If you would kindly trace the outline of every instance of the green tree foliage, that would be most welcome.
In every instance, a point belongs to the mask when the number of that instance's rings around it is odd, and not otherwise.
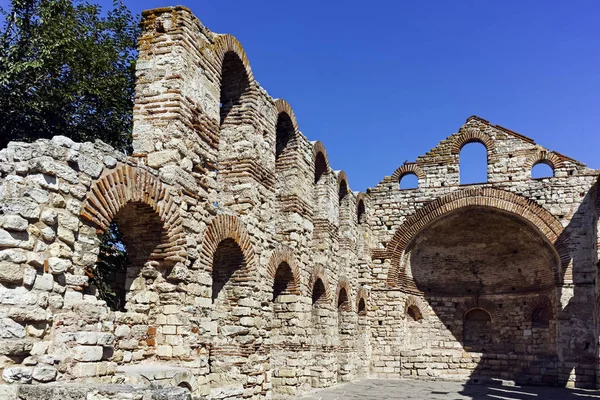
[[[114,0],[112,9],[105,13],[99,6],[83,0],[11,0],[9,8],[2,11],[5,21],[0,37],[0,148],[4,148],[10,140],[27,141],[63,135],[76,141],[103,140],[118,149],[128,149],[131,141],[133,101],[135,77],[136,42],[140,31],[137,22],[120,0]]]
[[[113,221],[103,236],[97,263],[94,270],[90,272],[91,282],[95,287],[97,296],[106,301],[108,306],[113,310],[122,311],[125,305],[125,290],[124,283],[126,271],[129,264],[126,247],[123,242],[123,238],[118,225]]]

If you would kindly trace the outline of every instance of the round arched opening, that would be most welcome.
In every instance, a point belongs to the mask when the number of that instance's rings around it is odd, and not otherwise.
[[[422,314],[418,307],[414,306],[409,306],[406,311],[406,316],[409,321],[417,322],[422,320]]]
[[[349,306],[349,302],[347,292],[345,288],[341,288],[338,295],[337,307],[338,311],[348,311]]]
[[[362,297],[359,301],[358,306],[358,314],[361,315],[366,315],[366,303],[364,299]]]
[[[322,177],[327,171],[327,163],[324,155],[321,151],[316,154],[315,161],[315,171],[314,182],[316,185],[320,181]]]
[[[293,138],[294,132],[294,126],[290,117],[287,113],[283,112],[278,115],[276,127],[276,150],[275,152],[276,166],[279,167],[279,162],[281,158],[289,149],[290,143]]]
[[[92,282],[99,298],[106,301],[108,306],[114,311],[122,311],[126,310],[127,294],[131,283],[138,277],[140,272],[148,262],[154,262],[152,267],[159,267],[163,257],[159,245],[166,241],[164,225],[159,216],[151,206],[140,202],[129,202],[116,215],[101,239],[99,256],[93,272]]]
[[[540,161],[532,166],[531,175],[531,179],[541,179],[554,177],[554,170],[552,166],[548,162]]]
[[[482,347],[492,342],[492,323],[490,314],[486,311],[482,309],[472,309],[465,314],[463,324],[463,339],[465,346],[471,346],[475,350],[481,350]]]
[[[243,62],[235,52],[230,51],[225,54],[222,65],[220,100],[220,121],[221,125],[229,123],[234,124],[242,117],[243,107],[242,105],[245,95],[249,92],[250,84]]]
[[[542,234],[518,216],[489,207],[466,207],[437,220],[426,227],[413,239],[406,252],[406,262],[418,289],[427,295],[446,296],[518,295],[538,293],[555,286],[555,276],[559,263],[558,256],[554,248]]]
[[[278,267],[276,271],[273,287],[273,301],[277,301],[280,295],[289,294],[294,283],[294,279],[292,271],[290,267],[286,262],[282,262]]]
[[[313,286],[312,295],[312,302],[313,306],[319,304],[323,303],[325,300],[325,287],[321,279],[317,279]]]
[[[212,301],[214,302],[218,299],[225,301],[228,296],[226,293],[233,290],[233,285],[229,285],[233,276],[245,267],[245,260],[244,255],[240,247],[235,240],[229,238],[220,242],[215,252],[213,257],[212,276],[213,280],[212,287]]]
[[[408,172],[410,173],[406,173],[400,177],[399,182],[399,186],[401,190],[411,189],[415,189],[418,188],[418,182],[419,184],[418,176],[413,172]]]

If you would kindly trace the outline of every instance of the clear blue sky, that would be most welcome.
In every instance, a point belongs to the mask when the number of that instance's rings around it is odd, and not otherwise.
[[[270,1],[184,1],[208,29],[216,32],[233,34],[244,46],[256,78],[272,97],[285,99],[292,105],[302,131],[309,139],[324,141],[333,168],[346,170],[352,190],[361,190],[373,186],[407,160],[412,161],[458,129],[467,117],[474,114],[533,138],[539,144],[579,160],[594,168],[600,168],[600,0],[456,1]],[[177,4],[153,0],[125,0],[125,4],[137,15],[144,9]],[[110,1],[99,0],[99,4],[110,5]]]

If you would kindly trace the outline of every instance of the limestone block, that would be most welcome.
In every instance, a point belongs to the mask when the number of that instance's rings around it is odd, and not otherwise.
[[[48,321],[52,319],[52,315],[42,308],[38,306],[31,306],[27,307],[13,307],[9,309],[8,316],[14,320],[18,322],[44,322]]]
[[[39,356],[45,354],[49,348],[50,342],[43,341],[39,341],[34,343],[30,353],[30,354],[34,356]]]
[[[102,346],[75,346],[70,350],[73,358],[79,361],[89,362],[94,361],[98,361],[102,359],[103,354],[103,350]]]
[[[48,382],[52,381],[56,378],[57,374],[57,370],[55,367],[47,365],[37,365],[33,370],[33,374],[32,376],[34,380],[41,382]]]
[[[50,257],[48,260],[48,264],[49,270],[53,275],[61,274],[65,273],[72,265],[72,263],[70,260],[56,257]]]
[[[20,324],[16,322],[9,318],[0,318],[0,337],[5,339],[16,338],[24,338],[26,335],[25,328]]]
[[[87,174],[93,178],[98,178],[102,171],[104,166],[103,163],[93,159],[93,158],[82,155],[80,155],[77,161],[79,170],[82,172]]]
[[[177,162],[179,159],[179,152],[174,149],[165,150],[151,153],[150,153],[147,158],[148,167],[149,166],[152,168],[158,168],[171,162]]]
[[[22,264],[16,264],[11,262],[5,261],[0,261],[0,282],[7,284],[18,284],[22,282],[24,269]]]
[[[9,231],[25,231],[28,226],[28,221],[24,218],[18,215],[11,214],[9,215],[0,215],[0,226],[5,229]]]
[[[13,215],[17,214],[26,219],[37,219],[40,214],[40,209],[39,204],[30,198],[23,197],[19,198],[6,199],[0,204],[0,208],[4,213],[6,215]],[[18,222],[14,221],[15,225]]]
[[[161,345],[157,347],[157,356],[165,358],[168,358],[173,356],[173,350],[172,346],[168,345]]]
[[[34,289],[49,291],[53,290],[54,280],[53,275],[48,273],[44,273],[43,275],[37,275],[36,279],[34,283]]]
[[[0,250],[0,261],[9,261],[15,263],[23,263],[27,261],[27,256],[25,251],[24,250],[16,249],[8,249],[4,250]]]
[[[13,367],[5,368],[2,374],[3,379],[9,383],[30,383],[32,378],[33,371],[33,367],[24,367],[17,366]]]

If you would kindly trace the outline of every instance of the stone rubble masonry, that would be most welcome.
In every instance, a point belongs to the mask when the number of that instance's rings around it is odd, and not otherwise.
[[[309,141],[300,130],[291,106],[284,100],[271,98],[255,81],[243,46],[232,36],[212,33],[183,6],[143,12],[134,113],[134,154],[128,157],[100,141],[79,144],[60,136],[31,143],[10,142],[0,153],[0,342],[1,398],[53,398],[64,388],[74,398],[189,398],[189,393],[214,399],[287,397],[363,377],[474,380],[496,379],[539,384],[594,387],[598,379],[599,285],[597,280],[599,223],[598,172],[557,152],[544,149],[531,139],[475,116],[415,162],[405,163],[364,194],[352,191],[345,172],[331,169],[323,143]],[[102,235],[113,220],[119,224],[131,260],[127,273],[112,282],[127,304],[122,311],[111,310],[91,283]],[[485,145],[487,153],[487,183],[460,185],[460,150],[472,141]],[[540,162],[552,166],[553,177],[532,180],[530,169]],[[417,189],[400,189],[400,180],[410,173],[418,178]]]

